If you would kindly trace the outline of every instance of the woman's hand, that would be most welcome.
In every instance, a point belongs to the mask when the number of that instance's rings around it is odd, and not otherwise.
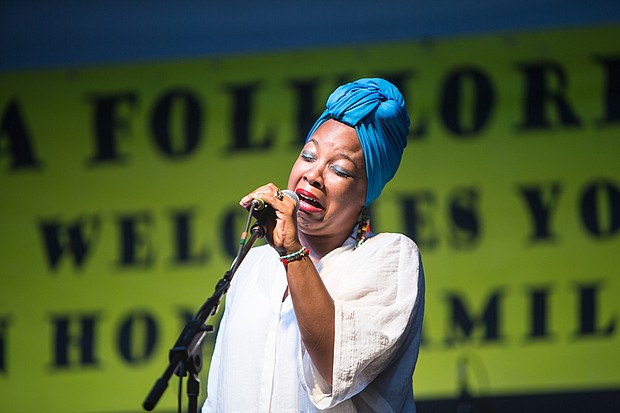
[[[271,182],[251,192],[240,200],[240,205],[247,209],[251,208],[253,199],[261,198],[269,208],[260,212],[260,219],[265,228],[267,242],[282,255],[298,251],[301,247],[297,231],[296,202],[290,196],[285,196],[277,186]]]

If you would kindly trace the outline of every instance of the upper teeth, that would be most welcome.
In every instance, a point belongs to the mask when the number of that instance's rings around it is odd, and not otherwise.
[[[314,198],[312,198],[302,195],[300,195],[300,198],[304,200],[306,202],[313,204],[318,207],[321,206],[322,206],[318,200]]]

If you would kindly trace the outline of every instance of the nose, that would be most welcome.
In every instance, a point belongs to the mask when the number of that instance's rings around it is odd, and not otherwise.
[[[312,186],[319,189],[323,189],[323,179],[321,171],[321,168],[318,167],[318,162],[310,164],[310,165],[304,174],[304,179]]]

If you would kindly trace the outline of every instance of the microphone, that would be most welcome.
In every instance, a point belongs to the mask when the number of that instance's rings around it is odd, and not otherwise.
[[[262,198],[256,198],[252,200],[246,228],[241,237],[240,255],[246,241],[246,237],[252,215],[257,221],[251,229],[252,237],[264,238],[266,230],[265,222],[275,222],[276,219],[275,212]],[[295,207],[294,214],[297,214],[300,207],[300,201],[298,196],[291,190],[281,190],[281,193],[295,201]]]
[[[255,211],[260,212],[264,210],[269,207],[262,198],[255,198],[252,202],[251,208]],[[298,212],[300,205],[300,201],[298,196],[293,191],[286,189],[288,190],[281,190],[281,193],[295,201],[295,209],[294,213],[296,214]],[[264,216],[264,213],[261,213],[260,216]]]

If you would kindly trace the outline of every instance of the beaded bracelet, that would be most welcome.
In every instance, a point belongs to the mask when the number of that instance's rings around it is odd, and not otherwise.
[[[304,247],[301,248],[301,249],[295,252],[280,257],[281,262],[286,266],[291,262],[302,259],[303,257],[308,256],[310,252],[308,248]]]

